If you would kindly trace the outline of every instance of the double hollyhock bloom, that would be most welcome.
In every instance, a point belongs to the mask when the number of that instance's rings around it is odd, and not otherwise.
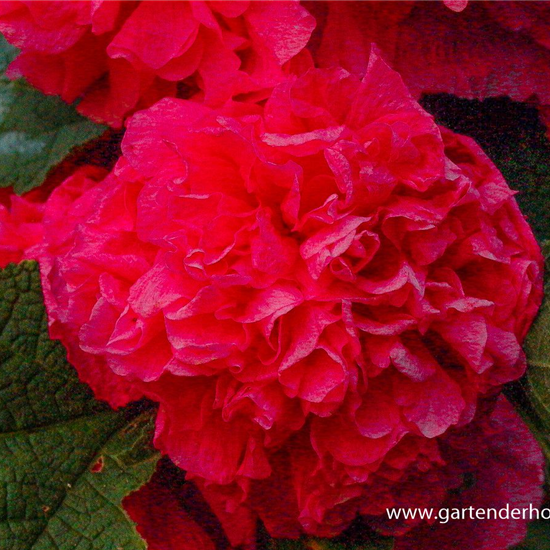
[[[356,2],[311,2],[306,4],[317,17],[320,38],[314,45],[314,57],[321,67],[339,66],[357,74],[365,74],[371,42],[377,42],[389,64],[400,73],[413,94],[418,97],[423,93],[447,93],[470,99],[505,96],[517,101],[534,103],[540,106],[542,115],[547,121],[550,111],[550,4],[545,1],[452,1],[444,2],[392,2],[378,1]]]
[[[470,507],[487,510],[511,508],[526,509],[539,503],[541,499],[543,478],[541,453],[534,439],[507,401],[501,396],[495,406],[477,417],[472,423],[441,438],[439,444],[441,456],[440,465],[432,471],[424,472],[427,483],[418,483],[406,490],[441,493],[438,483],[454,489],[439,500],[439,505],[447,509],[466,509]],[[211,550],[232,548],[227,539],[229,531],[225,532],[192,482],[182,481],[184,477],[162,462],[151,481],[139,490],[125,499],[124,506],[151,550]],[[449,550],[455,548],[465,548],[479,550],[502,550],[520,542],[525,533],[525,520],[494,520],[476,521],[469,519],[434,523],[420,522],[395,541],[395,550]],[[254,525],[250,525],[247,539],[239,539],[247,549],[256,549]],[[369,529],[369,522],[381,529],[381,524],[372,518],[363,518],[363,529]],[[390,532],[396,527],[387,522],[383,529]]]
[[[116,407],[143,395],[159,403],[155,444],[194,479],[236,543],[257,513],[274,536],[296,536],[303,531],[329,537],[342,531],[358,513],[368,518],[382,517],[388,507],[442,504],[449,490],[461,484],[445,470],[445,445],[453,447],[452,434],[490,404],[504,383],[520,377],[526,366],[520,345],[541,301],[541,259],[539,249],[502,176],[472,140],[438,127],[411,97],[400,78],[373,51],[363,81],[341,69],[313,70],[277,85],[265,106],[230,102],[218,110],[185,100],[166,99],[132,117],[122,144],[123,155],[107,178],[96,169],[82,168],[53,192],[44,210],[44,239],[40,259],[51,333],[65,344],[71,361],[99,396]],[[402,535],[414,525],[379,526],[381,530]],[[540,454],[533,450],[532,467],[540,478]]]
[[[209,104],[220,104],[234,95],[255,94],[259,98],[282,79],[285,65],[304,48],[315,25],[314,18],[296,1],[281,2],[245,1],[240,2],[132,1],[120,0],[80,1],[49,1],[17,0],[0,2],[0,30],[11,43],[21,49],[21,53],[10,67],[10,76],[22,76],[45,93],[59,95],[69,103],[82,98],[78,106],[79,111],[97,121],[120,127],[126,115],[138,108],[143,108],[166,96],[197,94]]]

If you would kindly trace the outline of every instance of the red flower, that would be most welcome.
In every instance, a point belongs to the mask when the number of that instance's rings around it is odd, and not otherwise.
[[[525,534],[527,519],[492,519],[480,521],[446,519],[443,510],[459,509],[505,510],[506,506],[522,510],[537,509],[542,500],[543,458],[537,443],[507,401],[501,397],[492,410],[484,411],[471,424],[438,439],[439,464],[431,469],[421,469],[406,482],[392,484],[396,505],[411,505],[411,493],[417,493],[413,505],[434,507],[434,513],[439,513],[443,521],[401,523],[388,519],[384,509],[381,517],[363,516],[362,524],[396,537],[395,550],[450,550],[458,548],[473,550],[501,550],[520,542]],[[252,512],[247,516],[240,511],[228,515],[219,505],[219,493],[206,492],[213,507],[209,509],[192,482],[186,481],[163,462],[149,483],[125,499],[124,506],[151,550],[184,550],[228,548],[225,536],[231,541],[231,547],[256,548],[256,517]],[[280,522],[284,512],[292,509],[292,492],[271,484],[263,495],[264,505],[261,509],[264,519],[271,521],[276,512]],[[366,506],[373,508],[373,501],[382,495],[363,492],[361,499]],[[382,510],[387,501],[381,501],[377,503]],[[212,510],[220,514],[217,522]]]
[[[235,2],[131,1],[115,1],[79,2],[22,0],[2,2],[0,6],[0,30],[10,42],[23,50],[10,67],[11,76],[24,76],[34,85],[46,93],[60,95],[67,103],[83,97],[78,106],[79,111],[96,120],[120,127],[125,116],[138,108],[145,108],[164,96],[174,96],[185,88],[202,90],[201,97],[209,104],[220,104],[236,94],[263,93],[282,79],[284,65],[304,48],[314,27],[314,19],[295,1],[281,2],[239,1]]]
[[[44,208],[44,201],[41,190],[35,190],[18,197],[10,188],[0,189],[0,269],[12,262],[17,263],[24,259],[36,257],[38,253],[35,247],[42,242],[43,232],[42,220]]]
[[[297,503],[278,514],[276,499],[265,512],[270,531],[298,532],[298,521],[307,531],[331,535],[341,530],[357,511],[356,499],[368,488],[382,496],[362,512],[381,513],[392,492],[376,485],[377,472],[388,463],[398,473],[441,461],[434,438],[473,419],[478,401],[497,393],[503,383],[521,376],[526,365],[520,345],[541,300],[541,252],[501,175],[471,140],[439,128],[409,95],[399,76],[373,53],[363,82],[343,70],[315,70],[277,86],[265,107],[230,103],[218,111],[182,100],[166,99],[130,119],[117,168],[101,183],[77,175],[53,192],[45,211],[45,251],[42,268],[53,335],[64,342],[75,365],[101,396],[116,406],[141,393],[160,403],[155,443],[208,491],[209,484],[228,485],[214,490],[217,497],[227,492],[234,507],[284,481]],[[281,473],[292,454],[292,476]]]
[[[29,258],[39,258],[41,271],[43,278],[43,291],[46,308],[51,311],[57,310],[56,315],[49,315],[50,337],[61,339],[67,349],[69,361],[77,367],[81,380],[91,385],[98,399],[108,400],[113,407],[124,405],[133,400],[138,399],[143,396],[131,382],[113,373],[102,359],[82,351],[78,341],[79,326],[71,322],[74,317],[74,311],[88,305],[75,303],[71,305],[71,315],[66,315],[57,307],[62,301],[56,284],[50,286],[46,278],[53,265],[56,265],[56,258],[75,251],[71,231],[78,228],[80,222],[91,216],[94,211],[94,204],[100,190],[97,184],[106,175],[104,170],[91,166],[85,166],[78,169],[55,190],[47,200],[43,216],[42,229],[45,235],[43,243],[32,250],[35,255],[27,254]],[[82,282],[75,279],[76,288],[82,288]]]
[[[545,113],[550,105],[550,3],[543,1],[478,1],[472,2],[451,0],[444,3],[440,2],[309,2],[308,6],[316,15],[321,28],[320,43],[313,54],[320,67],[338,66],[362,76],[366,71],[371,43],[375,41],[392,67],[400,73],[413,94],[417,97],[424,93],[447,93],[470,99],[484,99],[488,97],[509,96],[512,100],[535,102],[543,106]]]

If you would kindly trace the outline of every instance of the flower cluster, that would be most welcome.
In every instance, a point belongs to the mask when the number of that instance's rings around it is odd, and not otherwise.
[[[412,476],[422,462],[435,465],[440,459],[434,438],[473,419],[479,400],[490,398],[506,382],[520,377],[526,365],[520,344],[541,300],[541,259],[537,245],[502,176],[471,140],[439,128],[411,97],[398,76],[373,52],[363,80],[341,69],[313,70],[278,85],[264,107],[234,102],[216,110],[183,100],[167,99],[131,118],[122,146],[123,155],[110,175],[99,183],[82,169],[58,188],[49,199],[44,217],[45,244],[41,261],[52,334],[64,342],[74,363],[99,396],[117,406],[142,394],[160,403],[155,444],[210,493],[215,485],[227,486],[227,506],[286,485],[292,505],[283,516],[263,519],[273,533],[289,536],[301,529],[323,535],[337,535],[357,513],[377,514],[397,498],[391,481]],[[360,498],[367,490],[380,495],[367,506]],[[281,479],[284,463],[292,464],[292,473]]]
[[[119,127],[125,117],[136,109],[149,106],[163,97],[198,93],[208,104],[218,104],[238,94],[255,94],[258,98],[282,79],[285,65],[304,48],[314,27],[314,19],[297,1],[269,2],[254,1],[220,2],[150,1],[104,0],[95,1],[4,1],[0,5],[0,30],[9,41],[23,51],[10,66],[11,76],[23,76],[45,93],[59,95],[69,103],[80,97],[79,111],[95,120]]]

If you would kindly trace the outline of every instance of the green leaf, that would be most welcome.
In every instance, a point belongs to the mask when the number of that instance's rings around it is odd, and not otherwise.
[[[527,373],[527,393],[536,416],[529,426],[537,436],[548,459],[550,459],[550,281],[547,275],[547,280],[545,284],[545,296],[537,317],[526,338],[524,346],[529,367]],[[550,262],[550,240],[543,244],[543,253],[546,259],[546,270],[549,274]]]
[[[513,550],[550,550],[550,521],[541,519],[530,523],[526,537],[522,543],[513,547]]]
[[[531,328],[527,336],[525,343],[525,347],[530,364],[535,368],[545,370],[550,368],[550,330],[550,241],[545,241],[542,245],[542,250],[546,265],[546,272],[544,292],[545,297],[536,319]]]
[[[80,382],[74,369],[67,363],[63,346],[49,338],[37,263],[23,262],[0,271],[0,549],[5,550],[136,550],[147,548],[121,506],[122,499],[145,483],[153,472],[159,456],[149,444],[155,412],[135,407],[116,412],[95,400],[89,388]]]
[[[8,43],[2,35],[0,35],[0,72],[4,74],[12,60],[14,60],[18,53],[18,49]]]
[[[5,69],[14,55],[14,50],[0,35],[0,187],[12,186],[17,194],[21,194],[42,184],[51,168],[61,162],[73,148],[101,135],[107,129],[87,119],[78,114],[73,106],[68,105],[58,98],[46,96],[20,80],[11,82],[5,75]]]

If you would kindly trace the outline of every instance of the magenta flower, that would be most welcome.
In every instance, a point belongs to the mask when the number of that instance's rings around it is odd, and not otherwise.
[[[293,506],[273,498],[263,517],[271,533],[290,535],[301,530],[330,536],[342,530],[357,513],[379,514],[396,498],[393,483],[442,461],[435,438],[472,420],[478,405],[525,371],[525,360],[520,345],[541,301],[541,259],[539,249],[502,176],[472,140],[441,129],[412,98],[398,76],[373,52],[363,81],[341,69],[313,70],[278,85],[264,107],[230,102],[218,110],[179,99],[166,99],[132,117],[122,145],[123,156],[104,182],[80,171],[52,193],[45,210],[45,244],[41,262],[52,335],[65,343],[71,360],[100,397],[117,406],[143,394],[160,403],[155,444],[203,488],[234,509],[245,502],[260,509],[255,497],[286,485]],[[364,491],[381,496],[363,503]]]

